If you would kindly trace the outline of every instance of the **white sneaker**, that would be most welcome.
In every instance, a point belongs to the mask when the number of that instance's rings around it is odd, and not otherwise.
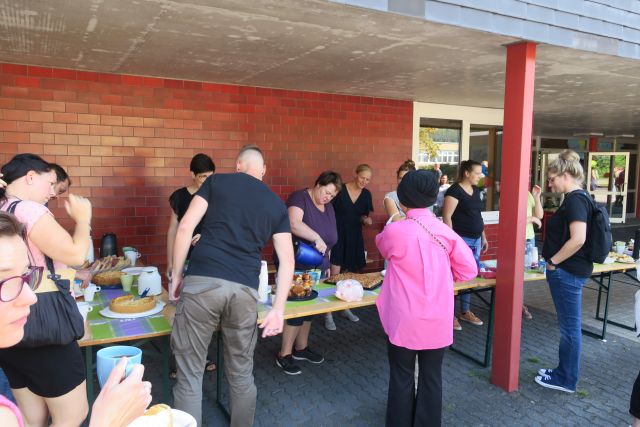
[[[333,317],[331,313],[329,313],[325,315],[325,327],[327,330],[334,331],[336,330],[336,326],[334,322]]]
[[[341,312],[341,316],[344,317],[353,322],[357,322],[360,320],[359,317],[352,313],[350,309],[347,309]]]

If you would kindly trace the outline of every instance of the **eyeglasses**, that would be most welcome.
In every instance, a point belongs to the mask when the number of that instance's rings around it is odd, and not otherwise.
[[[19,276],[13,276],[0,281],[0,301],[5,302],[9,302],[15,299],[20,295],[25,284],[35,291],[39,287],[43,275],[44,267],[30,266],[27,272]]]
[[[548,177],[547,181],[549,184],[553,184],[556,178],[557,178],[561,175],[554,175],[556,176]]]

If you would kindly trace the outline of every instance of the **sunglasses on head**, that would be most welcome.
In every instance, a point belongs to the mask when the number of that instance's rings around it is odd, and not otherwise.
[[[27,272],[18,276],[13,276],[0,281],[0,301],[5,302],[9,302],[15,299],[20,295],[25,284],[35,291],[39,287],[43,275],[44,267],[29,266]]]

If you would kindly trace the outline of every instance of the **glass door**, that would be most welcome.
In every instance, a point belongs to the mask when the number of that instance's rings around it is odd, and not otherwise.
[[[601,152],[589,153],[587,167],[586,177],[587,189],[597,203],[606,207],[610,218],[611,223],[624,223],[626,218],[627,194],[628,187],[629,153]]]
[[[481,196],[485,204],[484,211],[497,211],[499,208],[502,152],[502,126],[496,126],[477,124],[470,124],[469,147],[469,159],[475,160],[481,163],[482,167],[482,177],[478,185],[482,192]]]

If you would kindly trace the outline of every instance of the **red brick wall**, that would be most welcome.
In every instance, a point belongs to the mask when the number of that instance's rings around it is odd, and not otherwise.
[[[17,153],[28,152],[38,154],[65,167],[72,178],[72,192],[90,197],[94,207],[93,235],[96,248],[103,233],[116,232],[119,246],[133,245],[142,252],[144,263],[164,267],[166,256],[166,232],[170,210],[167,200],[172,190],[191,183],[188,168],[191,157],[200,151],[211,155],[219,172],[234,171],[237,150],[244,144],[255,143],[265,150],[268,168],[265,182],[283,198],[296,189],[311,185],[322,170],[333,168],[350,180],[357,163],[367,162],[373,167],[372,191],[376,210],[374,227],[366,232],[366,248],[372,258],[378,258],[372,238],[385,221],[382,202],[383,194],[395,187],[397,167],[411,154],[412,134],[412,102],[218,84],[3,64],[0,68],[0,165]],[[70,229],[71,223],[62,210],[53,206],[55,215]]]

